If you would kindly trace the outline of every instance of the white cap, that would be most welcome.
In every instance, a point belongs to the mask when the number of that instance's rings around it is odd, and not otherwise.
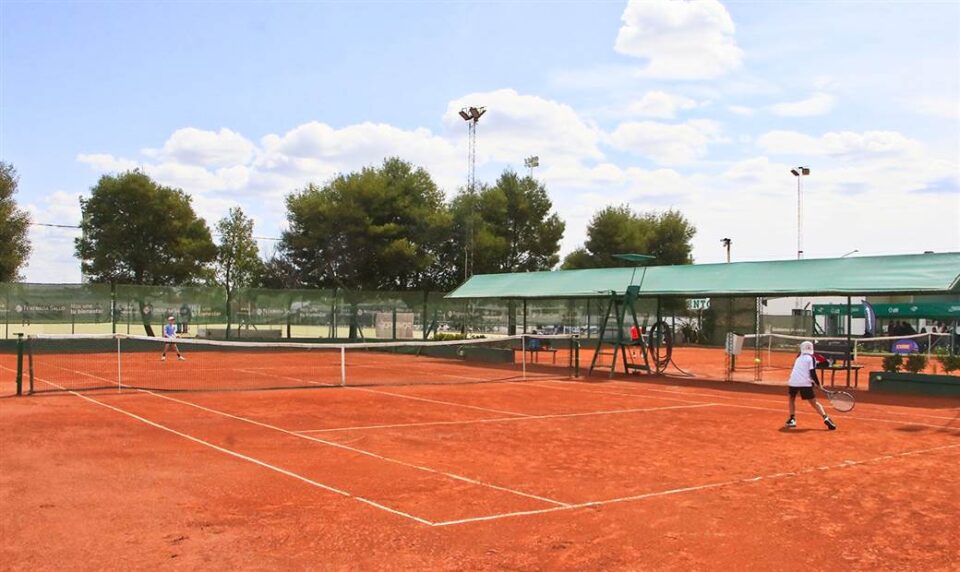
[[[809,341],[805,341],[800,344],[800,354],[814,354],[814,346],[813,342]]]

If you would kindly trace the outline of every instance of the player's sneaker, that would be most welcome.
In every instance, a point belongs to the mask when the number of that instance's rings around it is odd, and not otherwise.
[[[177,359],[180,361],[185,361],[185,357],[179,354]]]
[[[161,356],[160,361],[165,361],[166,359],[166,357],[165,356]]]
[[[789,418],[786,422],[784,426],[787,428],[793,428],[797,426],[797,424],[794,418]]]
[[[828,429],[832,431],[837,429],[837,427],[835,423],[828,417],[824,417],[824,423]]]

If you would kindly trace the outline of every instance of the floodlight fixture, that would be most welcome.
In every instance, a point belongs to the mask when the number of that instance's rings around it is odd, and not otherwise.
[[[471,117],[464,109],[459,110],[459,114],[464,120],[468,121],[472,118]]]

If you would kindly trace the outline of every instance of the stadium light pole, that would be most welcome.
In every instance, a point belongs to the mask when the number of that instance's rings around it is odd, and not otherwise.
[[[731,249],[732,239],[728,238],[724,238],[720,240],[722,244],[726,250],[726,262],[730,264],[731,258]]]
[[[533,169],[540,166],[539,163],[539,156],[531,156],[524,160],[525,167],[529,168],[529,176],[532,180],[533,176]]]
[[[475,209],[475,202],[476,182],[475,178],[476,162],[476,126],[480,118],[486,111],[485,107],[471,107],[462,108],[459,112],[459,116],[468,123],[468,174],[467,191],[470,198],[470,210]],[[474,247],[473,211],[467,219],[466,230],[464,260],[464,280],[468,279],[473,275]]]
[[[797,211],[798,220],[797,231],[798,235],[797,244],[797,260],[803,259],[802,234],[802,177],[810,175],[810,169],[806,166],[799,166],[790,171],[797,179],[797,202],[798,206]]]

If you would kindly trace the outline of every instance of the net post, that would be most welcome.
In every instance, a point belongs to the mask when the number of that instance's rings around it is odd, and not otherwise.
[[[29,336],[28,336],[26,341],[25,346],[27,353],[28,365],[29,385],[28,394],[34,394],[34,378],[33,355],[33,345]]]
[[[341,386],[346,386],[346,379],[345,356],[345,346],[340,345],[340,364],[341,382]]]
[[[118,335],[116,338],[117,346],[117,368],[118,390],[119,394],[122,390],[121,364],[121,339]]]
[[[23,350],[24,348],[23,333],[16,333],[17,339],[17,359],[16,382],[16,395],[21,396],[22,394],[23,359]]]
[[[526,335],[525,333],[520,336],[521,345],[522,365],[522,379],[527,380],[526,371],[526,364],[527,344]]]

